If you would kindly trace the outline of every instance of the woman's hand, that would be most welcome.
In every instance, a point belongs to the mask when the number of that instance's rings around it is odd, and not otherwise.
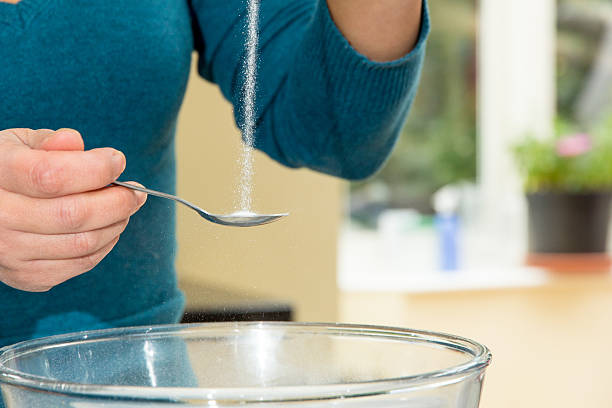
[[[404,56],[413,49],[419,36],[422,10],[422,0],[327,0],[329,9],[335,23],[346,38],[357,51],[374,61],[381,62],[396,60]]]
[[[0,281],[10,286],[24,291],[41,292],[94,268],[113,248],[127,224],[129,219],[146,201],[145,194],[119,187],[105,187],[120,176],[125,167],[125,156],[111,147],[84,151],[82,136],[76,131],[68,129],[50,130],[10,129],[0,132]]]

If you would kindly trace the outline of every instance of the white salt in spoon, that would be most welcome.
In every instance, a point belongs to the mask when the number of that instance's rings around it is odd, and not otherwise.
[[[248,227],[268,224],[288,215],[288,213],[275,214],[271,215],[265,215],[257,214],[247,211],[240,211],[230,214],[224,215],[212,214],[185,200],[176,196],[148,189],[118,181],[112,182],[112,184],[124,187],[151,195],[176,201],[189,207],[197,212],[200,216],[209,221],[218,224],[227,226]]]

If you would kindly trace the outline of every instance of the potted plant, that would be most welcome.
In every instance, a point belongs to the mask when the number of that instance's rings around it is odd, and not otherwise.
[[[612,185],[612,136],[603,132],[598,136],[582,133],[562,133],[557,137],[543,140],[529,137],[514,148],[515,159],[524,178],[524,185],[528,206],[528,251],[533,254],[594,254],[606,252]]]

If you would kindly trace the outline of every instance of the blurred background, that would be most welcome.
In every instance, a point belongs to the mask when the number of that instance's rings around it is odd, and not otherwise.
[[[601,0],[511,0],[437,0],[430,3],[433,24],[420,89],[396,149],[383,170],[367,181],[351,184],[306,170],[288,170],[258,153],[255,164],[254,209],[264,212],[290,211],[288,219],[259,229],[229,229],[202,222],[197,215],[178,207],[179,237],[178,269],[181,285],[188,295],[188,321],[253,318],[386,324],[454,333],[478,340],[493,350],[493,364],[488,373],[481,407],[612,406],[606,371],[612,362],[608,347],[612,340],[612,283],[607,250],[566,250],[538,252],[526,193],[549,192],[564,173],[585,175],[582,180],[569,180],[569,194],[609,193],[612,182],[612,158],[599,153],[612,138],[612,2]],[[178,128],[179,194],[217,213],[234,209],[239,170],[240,136],[233,122],[232,109],[215,88],[193,74]],[[567,137],[573,147],[577,135],[588,135],[588,152],[562,156],[559,143]],[[545,223],[544,238],[569,234],[554,229],[555,221]],[[538,141],[536,154],[527,148],[515,148],[529,138]],[[550,163],[545,178],[532,164]],[[606,236],[609,217],[608,202],[604,222]],[[531,192],[525,180],[536,181]],[[522,174],[517,163],[527,163]]]

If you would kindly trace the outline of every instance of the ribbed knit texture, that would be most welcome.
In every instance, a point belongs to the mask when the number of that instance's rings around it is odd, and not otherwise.
[[[224,95],[236,106],[237,121],[241,116],[240,100],[242,59],[244,55],[245,0],[63,0],[23,0],[17,6],[0,2],[0,129],[19,127],[40,128],[74,127],[83,134],[87,149],[107,145],[124,151],[129,163],[122,180],[137,180],[150,187],[173,193],[175,186],[174,134],[177,116],[186,88],[192,49],[200,52],[199,69],[202,76],[219,84]],[[362,178],[373,173],[384,162],[394,144],[415,93],[429,22],[426,11],[417,48],[401,60],[383,64],[371,62],[354,51],[335,27],[324,0],[263,0],[261,8],[261,51],[257,103],[258,127],[255,146],[289,167],[303,166],[347,178]],[[96,269],[44,293],[25,293],[0,284],[0,345],[61,332],[140,324],[170,323],[180,318],[183,305],[174,270],[175,242],[174,206],[164,200],[150,199],[142,210],[134,216],[116,248]]]
[[[416,91],[430,19],[425,9],[419,40],[414,50],[400,60],[386,63],[376,63],[355,52],[333,23],[325,1],[299,0],[264,0],[261,5],[261,51],[257,102],[258,127],[254,145],[287,166],[296,167],[306,166],[319,171],[350,179],[360,179],[371,175],[381,166],[393,147]],[[237,106],[237,122],[241,121],[240,100],[242,87],[241,64],[245,51],[241,43],[237,41],[246,25],[245,1],[241,0],[193,0],[205,43],[199,45],[202,56],[199,62],[200,73],[205,77],[218,83],[224,95]],[[220,31],[208,23],[211,14],[228,22],[230,28]],[[238,17],[235,10],[240,10]]]

